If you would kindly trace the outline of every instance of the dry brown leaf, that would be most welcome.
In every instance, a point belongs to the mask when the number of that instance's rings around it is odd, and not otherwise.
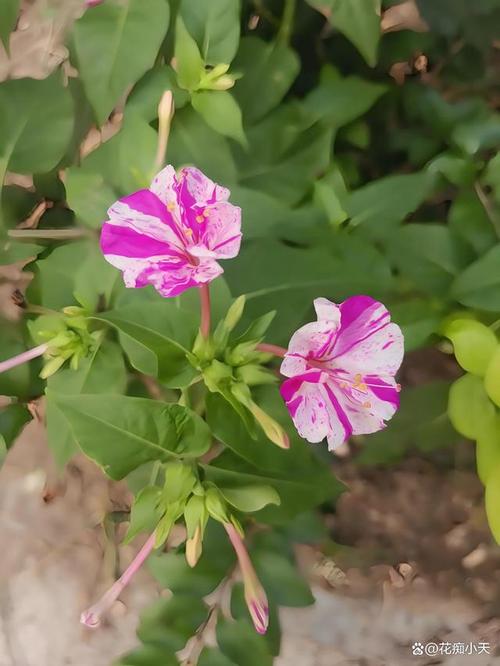
[[[24,0],[21,6],[21,11],[16,30],[10,35],[9,53],[0,42],[0,81],[10,78],[25,78],[44,79],[57,67],[68,58],[68,51],[64,44],[64,39],[69,28],[76,19],[83,13],[84,7],[81,0],[36,0],[32,1]]]
[[[406,0],[402,3],[391,7],[386,10],[382,16],[381,27],[383,33],[403,30],[407,29],[417,32],[427,32],[429,28],[426,23],[421,17],[417,6],[415,0]]]

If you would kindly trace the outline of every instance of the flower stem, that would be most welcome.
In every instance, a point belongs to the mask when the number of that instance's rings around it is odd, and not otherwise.
[[[277,39],[283,43],[288,44],[292,35],[295,12],[296,4],[296,0],[285,0],[284,10],[278,35]]]
[[[17,366],[25,363],[44,354],[48,348],[48,344],[43,344],[38,346],[13,357],[2,362],[0,362],[0,373],[5,372]]]
[[[200,331],[203,338],[207,339],[210,333],[211,317],[210,296],[209,287],[208,283],[201,285],[200,290],[201,313],[200,326]]]
[[[270,344],[265,343],[261,343],[256,346],[257,351],[266,353],[270,353],[276,356],[284,357],[287,352],[287,350],[281,346]]]
[[[101,599],[82,613],[80,619],[81,623],[90,628],[97,628],[100,624],[102,615],[110,608],[153,550],[155,545],[156,535],[152,533],[132,562],[122,575],[101,598]]]

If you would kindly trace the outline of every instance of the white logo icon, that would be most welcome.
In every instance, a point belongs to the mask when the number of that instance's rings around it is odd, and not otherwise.
[[[420,656],[424,654],[424,646],[423,644],[419,642],[415,642],[412,646],[412,654],[416,656]]]

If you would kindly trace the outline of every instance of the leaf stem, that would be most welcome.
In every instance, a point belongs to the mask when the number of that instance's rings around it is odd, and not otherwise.
[[[201,307],[200,328],[200,332],[203,338],[206,339],[210,336],[211,314],[210,295],[208,282],[200,286],[200,303]]]
[[[486,193],[482,187],[479,182],[476,181],[474,185],[474,189],[485,211],[487,216],[492,224],[495,230],[497,236],[500,240],[500,218],[497,214],[492,205]]]
[[[285,0],[285,4],[280,27],[278,34],[277,39],[284,44],[289,44],[293,30],[294,19],[296,7],[296,0]]]
[[[13,239],[22,240],[48,239],[53,240],[67,240],[85,238],[90,234],[88,230],[81,228],[72,228],[70,229],[13,229],[8,231],[8,237]]]
[[[44,343],[44,344],[38,346],[15,356],[0,363],[0,374],[25,363],[42,355],[46,352],[48,348],[48,344]]]

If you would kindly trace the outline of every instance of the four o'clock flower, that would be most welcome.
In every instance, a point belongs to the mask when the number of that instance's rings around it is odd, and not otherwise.
[[[233,258],[238,255],[241,239],[241,209],[228,202],[229,190],[216,184],[195,167],[182,168],[178,173],[169,164],[153,180],[149,189],[140,190],[115,202],[108,211],[109,218],[103,225],[101,236],[101,249],[108,262],[123,271],[124,282],[127,287],[143,287],[151,283],[161,295],[167,297],[176,296],[191,287],[205,286],[224,271],[217,260]]]
[[[338,306],[323,297],[313,301],[318,321],[302,326],[292,337],[281,366],[281,373],[289,378],[281,385],[281,392],[299,434],[310,442],[315,443],[327,438],[329,450],[335,449],[352,435],[373,433],[385,427],[385,421],[391,418],[399,406],[399,387],[394,378],[403,358],[403,336],[399,327],[390,321],[390,315],[384,305],[367,296],[360,295],[349,298]]]
[[[245,600],[254,625],[258,633],[263,634],[267,631],[269,620],[269,607],[266,594],[257,576],[247,551],[240,535],[236,528],[230,523],[224,523],[224,527],[235,550],[243,579]]]

